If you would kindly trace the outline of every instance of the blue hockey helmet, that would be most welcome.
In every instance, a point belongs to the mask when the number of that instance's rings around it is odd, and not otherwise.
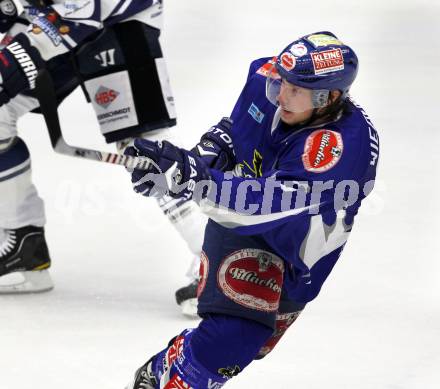
[[[340,90],[345,97],[358,72],[358,59],[354,51],[348,46],[343,43],[332,33],[327,31],[322,31],[304,36],[288,45],[280,54],[277,58],[276,69],[281,77],[290,83],[304,88],[316,90]]]

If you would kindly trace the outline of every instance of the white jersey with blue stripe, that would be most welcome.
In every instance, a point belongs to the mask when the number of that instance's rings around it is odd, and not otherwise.
[[[124,21],[133,20],[138,20],[157,28],[161,28],[162,20],[162,0],[54,0],[50,6],[42,8],[35,8],[30,1],[14,0],[20,18],[30,23],[24,32],[29,39],[32,45],[38,49],[42,57],[46,61],[56,56],[66,53],[79,45],[91,35],[107,26]]]

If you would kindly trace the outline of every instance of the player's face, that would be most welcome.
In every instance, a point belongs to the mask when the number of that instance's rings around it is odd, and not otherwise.
[[[281,120],[288,125],[294,125],[308,120],[312,116],[314,108],[312,102],[312,90],[299,87],[290,83],[283,79],[281,83],[280,91],[277,97],[278,102],[281,109]]]

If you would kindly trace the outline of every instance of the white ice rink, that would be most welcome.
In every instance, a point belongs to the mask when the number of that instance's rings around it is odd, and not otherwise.
[[[228,384],[227,388],[336,389],[440,389],[440,291],[439,216],[440,114],[440,7],[438,1],[383,0],[357,1],[165,0],[165,28],[162,41],[176,99],[181,145],[192,146],[204,131],[230,112],[244,82],[251,59],[276,54],[298,36],[321,30],[331,30],[356,50],[361,62],[360,73],[351,94],[373,118],[381,138],[381,157],[376,191],[362,209],[343,255],[317,299],[311,303],[271,355],[255,363]],[[56,287],[52,292],[38,295],[0,296],[0,389],[122,389],[136,368],[185,327],[197,326],[197,322],[183,318],[174,302],[174,291],[186,282],[184,275],[190,259],[184,243],[165,220],[155,203],[132,193],[129,177],[123,168],[54,155],[41,117],[29,114],[19,122],[20,134],[28,143],[33,157],[34,180],[47,204],[47,237],[53,261],[52,274]],[[78,91],[62,105],[61,115],[66,138],[74,144],[92,147],[104,147],[91,109]]]

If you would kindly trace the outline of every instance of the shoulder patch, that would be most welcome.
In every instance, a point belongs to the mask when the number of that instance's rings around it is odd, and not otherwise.
[[[261,75],[265,77],[267,77],[273,66],[277,60],[277,58],[276,56],[274,57],[259,68],[256,72],[256,73]]]
[[[310,134],[306,140],[302,159],[305,169],[310,172],[319,173],[324,172],[334,167],[341,158],[343,150],[343,141],[340,133],[326,129],[320,129]]]
[[[265,114],[252,102],[251,106],[249,107],[248,112],[252,117],[252,118],[260,124],[261,124],[264,118]]]

